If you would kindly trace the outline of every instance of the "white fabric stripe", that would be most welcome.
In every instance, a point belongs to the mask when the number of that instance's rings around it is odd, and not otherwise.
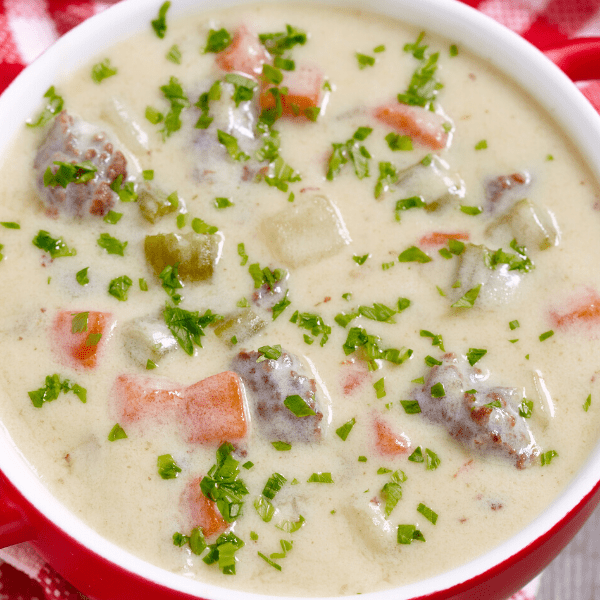
[[[33,548],[27,543],[22,543],[0,550],[0,559],[9,564],[18,570],[23,572],[33,579],[36,579],[41,569],[45,563]]]
[[[5,0],[5,13],[8,19],[8,24],[20,55],[24,64],[29,64],[59,37],[52,19],[48,13],[46,2],[37,0],[32,3],[24,3],[18,0]]]

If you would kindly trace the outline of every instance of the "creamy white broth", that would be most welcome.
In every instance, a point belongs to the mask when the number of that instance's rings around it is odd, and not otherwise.
[[[445,84],[436,101],[454,125],[451,145],[439,154],[465,180],[465,198],[437,211],[407,210],[394,220],[395,189],[374,200],[378,161],[390,161],[400,170],[412,166],[432,151],[415,141],[413,151],[391,152],[383,138],[392,129],[375,121],[364,109],[388,102],[405,89],[418,62],[402,48],[417,38],[419,30],[367,14],[310,7],[261,5],[169,23],[166,38],[160,41],[151,30],[97,58],[110,60],[119,73],[97,85],[90,78],[90,67],[55,86],[69,112],[100,127],[127,156],[129,175],[140,182],[133,164],[155,171],[155,183],[169,193],[176,189],[191,216],[218,226],[222,249],[212,282],[185,285],[181,308],[230,315],[242,297],[251,298],[253,287],[248,264],[289,269],[289,307],[258,334],[232,348],[216,337],[210,326],[192,358],[178,348],[150,371],[136,364],[123,347],[124,325],[136,317],[159,314],[168,298],[144,259],[144,236],[178,231],[173,213],[150,225],[133,202],[112,208],[125,216],[114,226],[97,217],[48,219],[35,189],[32,162],[47,130],[25,130],[4,162],[0,220],[20,222],[21,230],[0,229],[2,285],[0,289],[0,371],[3,386],[2,419],[25,458],[57,497],[101,534],[152,563],[193,578],[255,592],[291,595],[340,595],[364,593],[413,582],[471,560],[514,534],[541,512],[566,485],[597,439],[598,419],[593,399],[588,413],[581,406],[595,390],[597,335],[585,325],[559,330],[543,343],[538,336],[552,328],[549,312],[567,313],[580,290],[600,288],[599,276],[589,269],[589,258],[600,250],[596,234],[598,188],[566,139],[531,100],[490,67],[462,51],[450,58],[448,41],[425,37],[431,51],[440,51],[438,78]],[[242,515],[231,528],[246,544],[237,554],[236,576],[228,576],[172,542],[173,532],[190,533],[178,498],[189,481],[206,473],[215,461],[216,445],[187,444],[172,425],[160,427],[149,420],[127,429],[128,439],[109,442],[107,436],[115,422],[113,382],[121,373],[188,385],[228,369],[237,352],[277,344],[300,359],[318,383],[317,398],[327,424],[320,444],[293,443],[290,452],[278,452],[258,434],[255,420],[240,448],[255,467],[240,472],[249,490]],[[201,54],[209,28],[248,26],[256,32],[282,31],[287,22],[311,34],[308,43],[291,51],[296,63],[318,63],[333,87],[325,110],[316,123],[281,118],[274,127],[281,132],[281,155],[303,178],[284,193],[263,183],[239,181],[239,167],[223,150],[213,184],[193,176],[201,159],[192,144],[198,109],[182,111],[183,128],[165,141],[144,116],[147,105],[167,109],[158,88],[176,75],[192,102],[223,74],[214,66],[215,54]],[[426,264],[397,262],[398,254],[433,231],[469,231],[472,243],[509,250],[507,233],[484,234],[490,218],[463,214],[457,205],[485,205],[484,180],[523,171],[533,176],[527,198],[553,212],[560,231],[560,243],[546,250],[529,252],[536,269],[524,275],[515,297],[503,305],[459,311],[449,308],[458,259],[444,260],[434,248],[423,248],[434,260]],[[488,349],[478,366],[489,375],[489,384],[516,388],[537,402],[529,424],[541,450],[558,452],[550,465],[516,469],[513,461],[469,452],[435,423],[403,411],[398,400],[409,398],[429,370],[422,359],[443,354],[420,330],[442,334],[446,351],[464,356],[470,347]],[[275,256],[262,224],[280,213],[302,207],[314,193],[327,196],[341,214],[349,240],[331,257],[293,269]],[[73,369],[59,363],[50,332],[58,310],[111,312],[117,324],[94,369]],[[344,394],[342,382],[345,357],[342,346],[352,325],[379,336],[383,348],[412,348],[412,358],[398,367],[385,361],[352,393]],[[332,143],[348,140],[360,125],[374,128],[364,143],[371,154],[371,176],[359,181],[350,164],[331,182],[324,179]],[[385,534],[368,522],[371,503],[391,474],[377,475],[379,467],[405,471],[407,478]],[[55,372],[89,390],[85,405],[72,392],[36,409],[27,396]],[[333,321],[338,313],[379,302],[392,307],[403,296],[413,303],[390,324],[359,317],[344,329]],[[378,455],[373,445],[372,412],[411,440],[410,452],[394,458]],[[294,311],[317,313],[333,329],[326,345],[304,343],[305,331],[289,321]],[[288,478],[273,502],[279,511],[270,523],[263,523],[252,504],[274,471]],[[138,146],[107,117],[115,97],[147,135],[148,149]],[[30,243],[41,228],[78,251],[42,266],[41,252]],[[156,456],[171,453],[182,470],[177,479],[162,480],[157,473]],[[417,446],[434,450],[442,462],[436,471],[406,459]],[[103,232],[128,242],[124,257],[108,255],[95,241]],[[109,280],[126,274],[134,281],[125,303],[107,294]],[[427,541],[403,545],[396,543],[396,525],[415,524]],[[542,413],[533,377],[538,371],[552,401],[554,417]],[[293,540],[293,548],[275,569],[257,555],[280,552],[279,539]],[[288,535],[274,525],[301,515],[307,520],[300,530]],[[334,484],[306,483],[312,472],[331,472]],[[359,71],[355,52],[376,56],[377,64]],[[415,510],[421,502],[440,515],[435,526]],[[182,50],[182,65],[166,61],[165,54],[174,43]],[[353,417],[357,421],[345,442],[334,431]],[[219,211],[212,206],[215,197],[228,197],[235,205]],[[74,274],[88,265],[90,283],[82,288]],[[386,397],[378,399],[372,384],[384,376]],[[241,267],[237,244],[244,243],[250,261]],[[142,293],[136,283],[143,276],[150,290]],[[370,253],[361,267],[352,258]],[[512,332],[507,324],[517,318],[521,326]],[[386,51],[374,55],[372,49],[383,43]],[[488,149],[473,149],[484,138]]]

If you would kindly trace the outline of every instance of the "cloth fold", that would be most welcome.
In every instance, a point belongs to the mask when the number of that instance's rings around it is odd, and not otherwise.
[[[4,90],[21,71],[62,35],[86,19],[121,0],[0,0],[0,93]],[[516,32],[543,50],[575,37],[600,36],[600,0],[462,0],[466,4],[472,6]],[[43,598],[50,600],[85,600],[84,596],[76,590],[47,564],[28,543],[0,550],[0,600],[31,600]],[[600,113],[600,81],[579,83],[580,90]],[[538,577],[509,600],[535,600],[539,584]]]

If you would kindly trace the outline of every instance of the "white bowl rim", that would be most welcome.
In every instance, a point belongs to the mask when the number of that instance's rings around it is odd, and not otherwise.
[[[369,4],[369,12],[381,13],[418,26],[427,23],[426,30],[457,43],[492,64],[530,94],[549,114],[568,135],[580,152],[596,179],[600,181],[600,157],[596,158],[600,129],[600,117],[567,77],[538,51],[520,37],[479,12],[456,1],[444,0],[379,0]],[[89,62],[104,49],[136,32],[148,27],[151,19],[155,18],[163,0],[123,0],[65,34],[51,48],[20,74],[0,97],[0,114],[11,114],[11,119],[0,119],[0,161],[4,160],[2,153],[26,120],[39,109],[42,94],[52,85],[56,85],[71,72]],[[31,467],[14,445],[4,426],[0,422],[0,468],[32,505],[78,542],[104,558],[148,580],[184,593],[214,600],[255,600],[271,597],[217,587],[183,577],[151,565],[103,538],[63,506],[42,484]],[[504,543],[472,561],[435,577],[399,588],[363,594],[367,600],[402,600],[426,596],[461,584],[483,574],[532,544],[565,518],[594,488],[599,479],[595,467],[600,461],[600,441],[565,491],[537,518],[524,529]],[[248,2],[240,0],[173,0],[167,19],[190,12],[222,8]],[[360,0],[321,0],[321,4],[365,9]],[[280,3],[294,0],[269,0]]]

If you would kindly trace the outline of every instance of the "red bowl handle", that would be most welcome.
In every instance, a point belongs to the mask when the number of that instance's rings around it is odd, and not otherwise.
[[[558,66],[568,76],[575,81],[580,81],[596,79],[600,79],[600,38],[596,37],[591,37],[587,38],[576,38],[563,43],[555,47],[544,50],[544,54]]]
[[[0,470],[0,548],[31,540],[35,537],[35,532],[34,528],[28,520],[19,504],[12,498],[8,487],[5,483],[4,475]]]

